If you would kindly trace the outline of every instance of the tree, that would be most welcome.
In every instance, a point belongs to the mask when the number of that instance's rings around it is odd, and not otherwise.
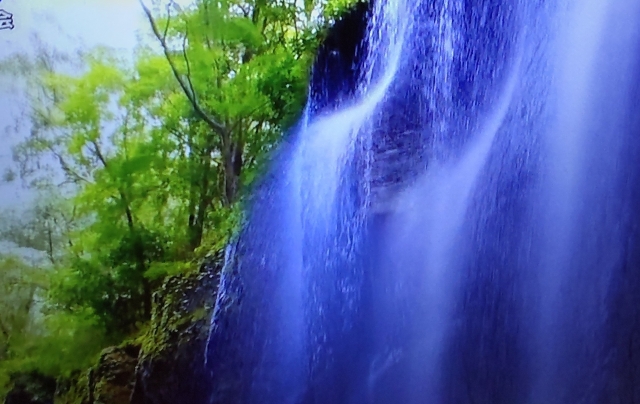
[[[308,70],[318,41],[321,25],[319,20],[310,17],[320,5],[310,0],[302,4],[290,1],[266,2],[262,0],[250,1],[198,1],[194,7],[174,17],[169,6],[161,19],[154,18],[150,9],[140,0],[154,36],[162,48],[164,56],[179,87],[191,108],[192,123],[203,125],[200,144],[204,153],[215,156],[220,160],[222,204],[228,207],[237,200],[242,174],[254,168],[257,158],[272,148],[280,134],[300,113],[304,101]]]
[[[222,247],[238,224],[243,195],[286,130],[299,116],[304,105],[309,69],[326,23],[348,3],[343,0],[324,3],[317,1],[222,1],[200,0],[183,11],[174,6],[161,13],[141,3],[151,30],[153,43],[161,45],[159,50],[140,44],[133,66],[123,62],[111,51],[102,48],[80,53],[76,64],[69,68],[72,58],[41,45],[35,58],[20,56],[0,65],[0,71],[16,74],[29,84],[28,134],[14,151],[18,177],[44,195],[27,217],[6,217],[0,221],[0,237],[44,252],[48,259],[44,321],[38,332],[11,349],[11,369],[41,368],[51,375],[85,362],[103,339],[113,341],[137,331],[150,317],[152,293],[164,275],[196,266],[193,262],[209,250]],[[76,359],[62,348],[74,340],[87,342],[87,351]],[[21,279],[30,279],[31,267],[8,260]],[[22,282],[25,301],[33,301],[32,283]],[[65,366],[47,354],[56,350],[63,350]],[[24,336],[28,331],[17,324],[10,329]],[[9,172],[4,180],[16,179]]]
[[[0,360],[9,358],[11,347],[26,333],[28,328],[33,321],[33,308],[36,302],[36,294],[37,290],[45,287],[44,276],[38,269],[29,265],[17,256],[5,255],[0,255]]]
[[[73,244],[70,237],[76,225],[75,220],[75,212],[66,199],[60,195],[48,191],[35,200],[30,206],[20,209],[13,208],[0,212],[0,240],[11,243],[17,248],[31,250],[39,256],[45,256],[51,265],[55,265],[65,254],[65,249]]]

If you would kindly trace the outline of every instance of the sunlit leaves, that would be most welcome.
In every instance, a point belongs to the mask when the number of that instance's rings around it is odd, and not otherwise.
[[[329,19],[333,19],[340,15],[352,7],[358,2],[362,2],[365,0],[328,0],[324,8],[324,15]]]

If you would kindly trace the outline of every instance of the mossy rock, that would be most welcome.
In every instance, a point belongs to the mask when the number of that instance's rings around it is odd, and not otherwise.
[[[154,293],[152,316],[146,331],[137,339],[103,350],[97,364],[89,370],[75,373],[71,377],[58,380],[54,404],[186,404],[207,402],[210,395],[211,385],[204,361],[211,315],[215,302],[219,276],[223,263],[222,251],[196,272],[175,275],[167,278],[161,287]]]
[[[101,352],[98,362],[95,366],[87,371],[75,373],[71,378],[58,380],[54,404],[129,404],[135,380],[135,371],[141,346],[128,342],[120,346],[107,348]]]
[[[175,275],[166,279],[163,285],[153,296],[153,310],[149,328],[141,339],[141,350],[135,377],[135,386],[132,398],[132,404],[174,404],[207,402],[211,388],[204,361],[211,316],[214,307],[220,271],[223,265],[223,255],[221,251],[211,261],[201,266],[197,273]]]

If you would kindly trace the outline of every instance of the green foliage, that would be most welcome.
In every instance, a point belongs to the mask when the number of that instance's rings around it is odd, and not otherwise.
[[[33,322],[33,307],[35,303],[37,290],[45,286],[45,278],[37,268],[33,268],[16,256],[0,256],[0,360],[9,357],[14,346],[30,328]]]
[[[95,362],[101,349],[106,345],[115,341],[105,339],[104,330],[99,327],[96,317],[85,311],[74,313],[58,312],[48,313],[37,330],[22,334],[20,340],[13,345],[9,357],[0,362],[0,397],[4,396],[9,388],[12,375],[21,374],[27,374],[32,372],[53,377],[69,377],[75,370],[86,368]]]
[[[100,326],[98,318],[86,309],[70,312],[47,309],[44,298],[50,286],[51,269],[35,267],[17,256],[0,256],[0,398],[4,393],[13,375],[33,372],[53,376],[66,375],[74,370],[88,365],[106,342],[104,329]]]
[[[177,13],[173,7],[158,16],[144,6],[151,35],[139,45],[132,65],[121,62],[111,50],[97,49],[72,57],[41,46],[35,58],[19,56],[0,65],[0,73],[18,74],[29,86],[28,136],[13,150],[17,166],[3,177],[6,182],[19,178],[43,195],[29,211],[0,215],[0,239],[42,253],[47,264],[30,264],[16,258],[0,257],[0,283],[10,288],[0,300],[4,313],[0,312],[0,325],[10,324],[11,335],[0,341],[0,385],[11,372],[37,371],[50,375],[65,375],[88,364],[103,345],[140,332],[150,318],[152,292],[162,283],[163,277],[196,269],[198,261],[223,247],[241,224],[244,195],[283,133],[298,117],[305,101],[309,69],[325,27],[354,0],[315,1],[197,0],[193,6]],[[40,321],[22,324],[17,320],[26,310]]]
[[[84,368],[94,362],[105,343],[110,342],[104,338],[104,330],[100,328],[98,320],[88,311],[71,313],[59,312],[50,313],[43,317],[43,326],[39,333],[32,335],[27,335],[22,342],[14,347],[13,354],[14,359],[3,362],[3,368],[12,372],[23,372],[37,371],[48,376],[69,376],[73,370]]]
[[[331,21],[343,14],[355,5],[355,4],[364,2],[364,0],[329,0],[326,4],[323,11],[326,18]]]

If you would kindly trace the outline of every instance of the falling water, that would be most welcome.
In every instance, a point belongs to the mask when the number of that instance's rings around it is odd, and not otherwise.
[[[367,15],[368,24],[354,55],[337,54],[357,67],[350,80],[332,64],[322,65],[330,51],[322,49],[312,77],[310,98],[303,119],[274,157],[272,168],[255,191],[245,228],[229,249],[213,318],[206,359],[215,384],[211,403],[281,404],[492,403],[640,403],[640,110],[640,2],[633,0],[374,0]]]

